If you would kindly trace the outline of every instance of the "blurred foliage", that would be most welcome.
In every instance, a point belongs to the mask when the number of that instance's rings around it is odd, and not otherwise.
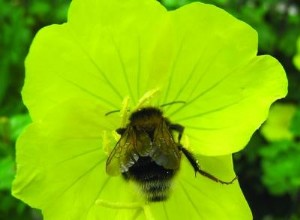
[[[265,139],[270,142],[278,141],[283,140],[291,140],[295,137],[293,133],[290,129],[297,108],[294,104],[280,103],[274,103],[269,113],[268,119],[267,120],[260,130]]]
[[[259,54],[270,54],[278,59],[283,65],[288,75],[289,83],[289,93],[287,99],[280,101],[285,111],[281,113],[270,113],[270,117],[261,130],[255,133],[248,146],[245,150],[235,155],[235,165],[242,188],[254,214],[254,218],[266,220],[275,219],[300,219],[300,126],[300,0],[204,0],[200,2],[214,4],[226,10],[235,16],[251,25],[258,31],[259,41]],[[40,219],[39,212],[30,208],[10,195],[10,189],[15,170],[14,156],[16,139],[24,127],[30,122],[30,118],[21,100],[20,92],[24,78],[24,61],[32,39],[39,28],[54,23],[61,23],[65,21],[68,7],[70,0],[0,0],[0,202],[0,219],[28,220]],[[168,9],[172,10],[193,1],[191,0],[160,0]],[[264,130],[271,131],[271,136],[265,135]],[[274,104],[272,111],[276,108]]]
[[[277,103],[272,106],[268,119],[261,129],[262,135],[268,140],[268,144],[259,150],[259,154],[262,159],[261,163],[263,174],[262,181],[271,193],[275,195],[279,195],[288,194],[292,196],[297,196],[298,190],[300,187],[300,162],[299,158],[300,154],[300,144],[299,140],[300,130],[300,108],[292,104],[285,104],[287,103],[279,104]]]
[[[297,41],[297,54],[295,55],[293,60],[294,64],[299,71],[300,71],[300,36]]]
[[[263,159],[261,163],[263,173],[262,180],[263,184],[268,187],[268,189],[272,194],[277,195],[282,195],[287,193],[291,195],[297,195],[300,184],[300,162],[299,158],[300,152],[300,143],[297,143],[289,141],[277,141],[263,148],[258,152]]]

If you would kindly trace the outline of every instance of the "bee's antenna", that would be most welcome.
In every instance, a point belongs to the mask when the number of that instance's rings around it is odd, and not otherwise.
[[[110,111],[106,113],[105,112],[105,116],[107,116],[113,113],[120,112],[120,110],[112,110],[114,111]]]
[[[183,101],[174,101],[172,102],[171,102],[160,105],[160,107],[163,107],[174,104],[184,104],[187,102]]]
[[[113,110],[111,111],[110,111],[106,113],[105,112],[105,116],[107,116],[114,113],[121,112],[121,110]],[[129,112],[129,110],[126,111]]]
[[[187,102],[183,101],[175,101],[171,102],[160,105],[160,107],[164,107],[169,105],[178,104],[184,104]],[[120,112],[122,110],[112,110],[114,111],[110,111],[106,113],[105,112],[105,116],[107,116],[114,113]]]

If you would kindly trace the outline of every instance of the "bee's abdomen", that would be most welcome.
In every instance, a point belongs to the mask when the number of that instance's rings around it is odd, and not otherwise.
[[[132,166],[131,166],[127,172],[123,173],[123,177],[128,180],[131,180],[137,183],[141,189],[142,193],[145,195],[147,200],[153,202],[162,201],[167,200],[170,189],[172,179],[176,172],[176,170],[166,169],[161,166],[157,165],[150,157],[140,157],[138,161]]]

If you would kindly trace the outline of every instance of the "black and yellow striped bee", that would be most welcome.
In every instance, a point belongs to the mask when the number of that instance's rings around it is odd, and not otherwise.
[[[109,175],[116,175],[121,174],[127,181],[133,181],[139,185],[147,201],[152,202],[163,201],[167,199],[169,194],[171,184],[173,178],[178,171],[180,167],[182,152],[186,157],[195,171],[209,178],[214,181],[224,184],[231,184],[236,178],[229,182],[222,181],[210,174],[200,169],[197,161],[193,154],[181,145],[180,142],[184,129],[184,127],[178,124],[172,124],[168,119],[163,116],[163,112],[159,109],[154,107],[145,107],[133,112],[130,117],[129,122],[126,127],[117,129],[117,133],[121,135],[120,139],[108,157],[106,164],[106,170]],[[174,140],[174,132],[178,133],[176,140]]]

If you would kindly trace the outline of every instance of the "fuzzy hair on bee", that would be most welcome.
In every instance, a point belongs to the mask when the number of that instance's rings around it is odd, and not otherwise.
[[[125,180],[134,182],[139,186],[146,200],[150,202],[156,202],[168,200],[173,179],[179,170],[182,156],[183,153],[193,168],[195,172],[200,174],[214,181],[224,184],[231,184],[236,178],[228,182],[223,181],[208,173],[200,169],[200,167],[194,155],[181,145],[180,142],[184,129],[181,125],[171,123],[167,118],[163,116],[163,112],[159,108],[153,107],[146,107],[137,110],[130,115],[128,124],[123,128],[119,128],[115,131],[121,136],[115,147],[110,154],[106,163],[106,173],[112,176],[122,175]],[[174,132],[178,132],[177,141],[174,137]]]

